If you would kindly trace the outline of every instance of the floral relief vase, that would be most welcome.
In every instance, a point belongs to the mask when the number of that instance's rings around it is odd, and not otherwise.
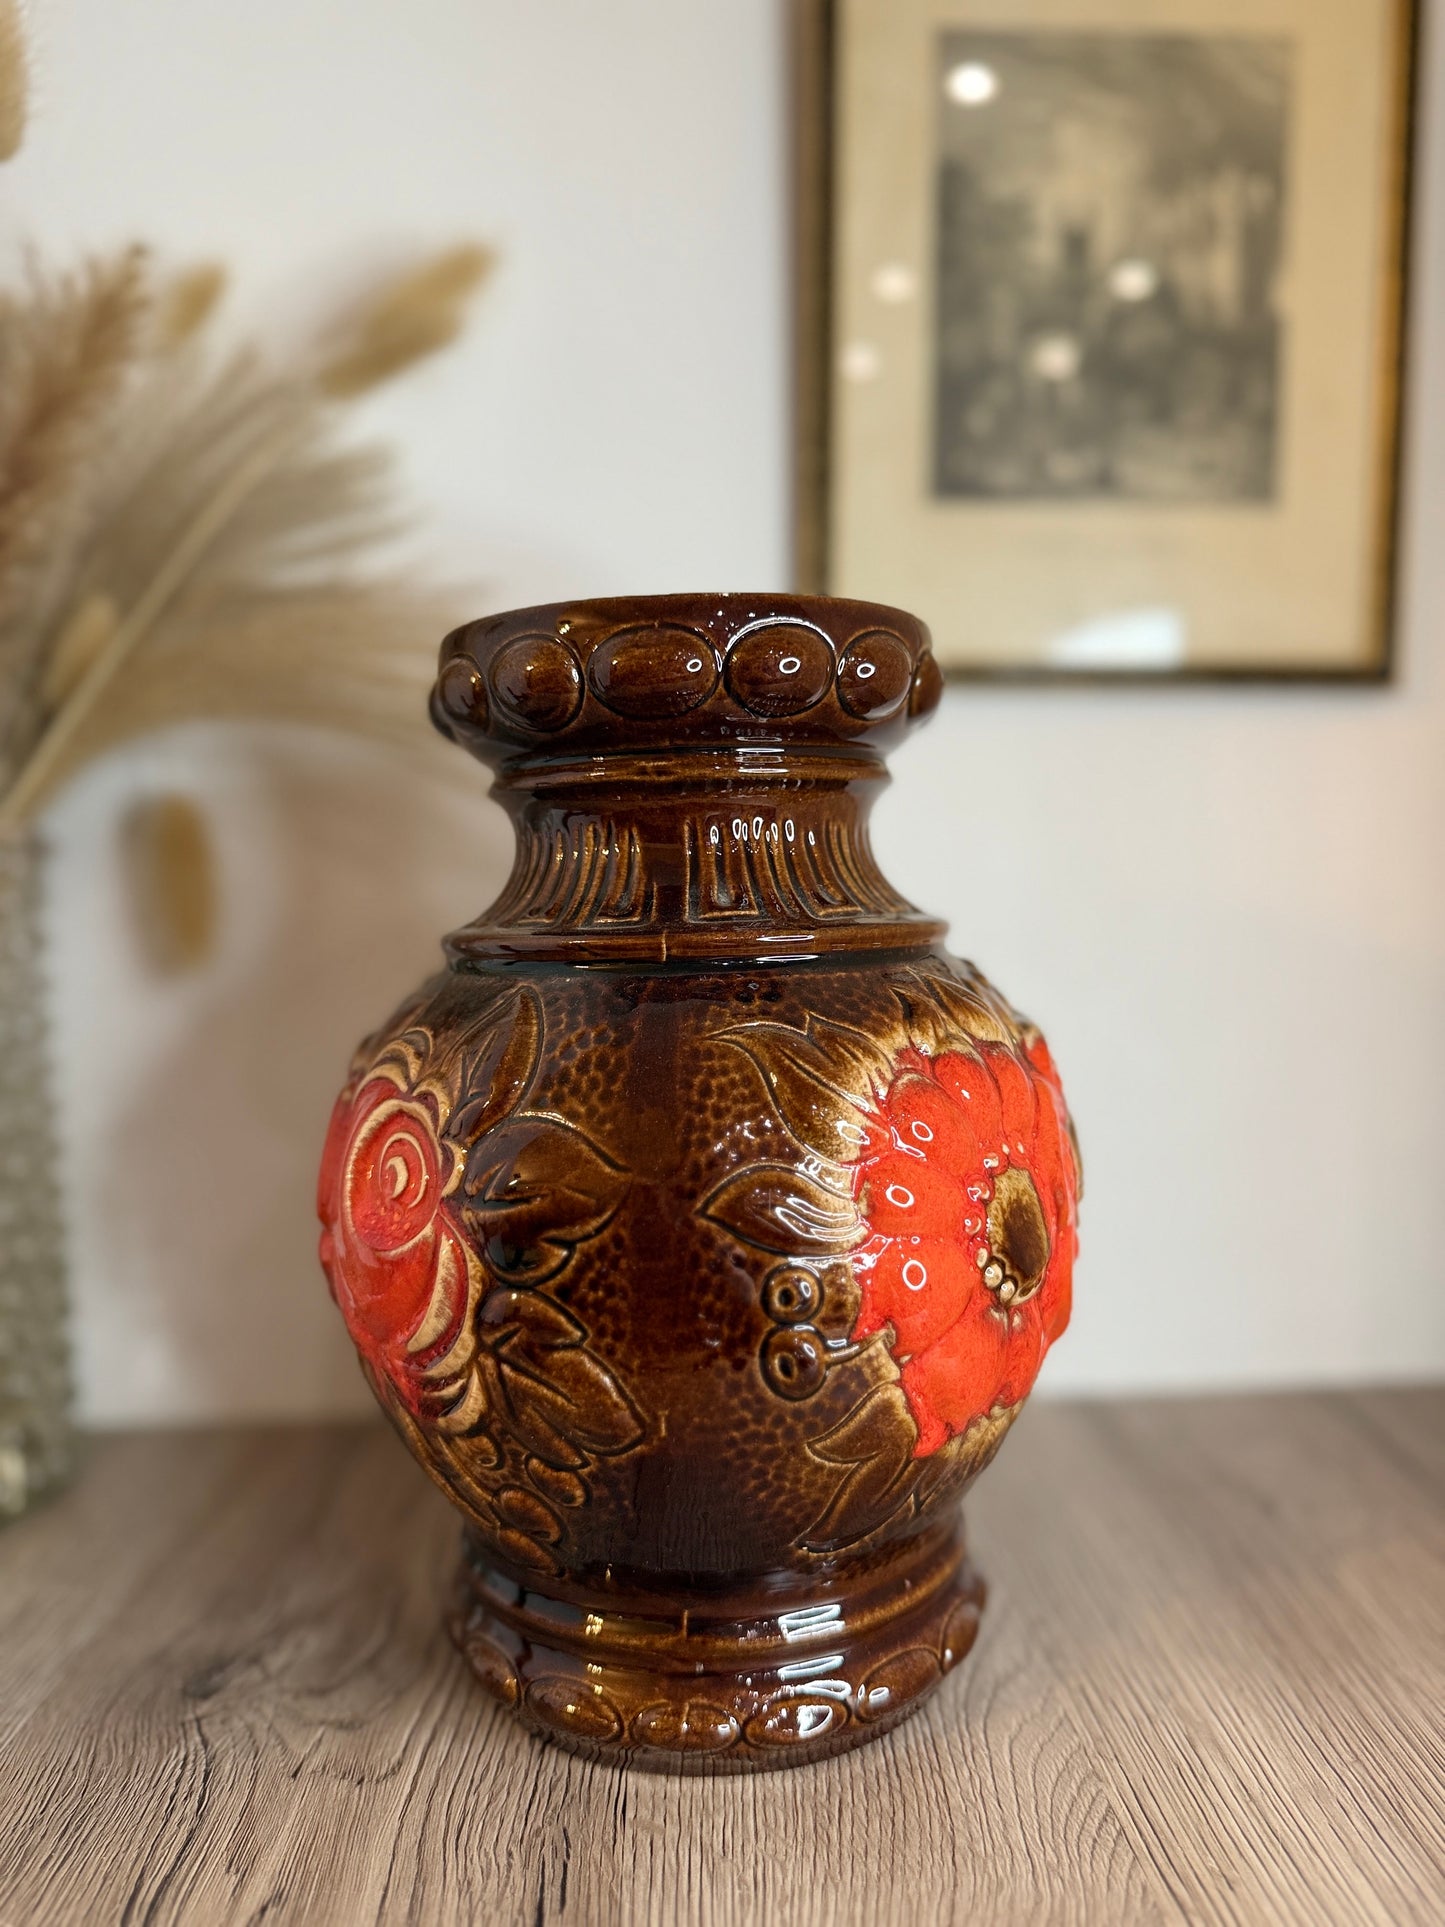
[[[806,1762],[879,1736],[912,1709],[972,1645],[985,1591],[966,1554],[957,1499],[997,1451],[1069,1315],[1079,1166],[1058,1076],[1044,1040],[880,875],[865,829],[887,747],[936,706],[942,684],[923,624],[893,608],[806,596],[677,595],[529,609],[470,623],[445,639],[432,710],[439,729],[491,764],[518,837],[515,868],[497,903],[447,941],[447,965],[361,1047],[333,1115],[320,1176],[321,1262],[377,1397],[412,1451],[467,1521],[450,1629],[481,1686],[535,1730],[597,1756],[718,1771]]]

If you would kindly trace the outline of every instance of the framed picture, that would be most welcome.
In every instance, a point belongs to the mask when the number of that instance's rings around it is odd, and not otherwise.
[[[906,605],[930,622],[941,663],[963,675],[1379,678],[1389,672],[1415,15],[1411,0],[818,0],[802,14],[799,569],[810,587]]]

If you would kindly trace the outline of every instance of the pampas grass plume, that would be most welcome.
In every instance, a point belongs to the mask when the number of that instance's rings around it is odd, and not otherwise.
[[[40,688],[41,700],[47,712],[57,710],[70,696],[110,642],[119,623],[119,612],[113,599],[104,593],[91,592],[79,602],[56,636],[43,669]]]
[[[389,456],[337,440],[341,404],[453,340],[491,257],[484,248],[459,246],[391,281],[329,338],[329,347],[275,371],[247,353],[219,365],[199,351],[226,276],[208,264],[159,285],[138,250],[0,306],[0,361],[0,834],[20,826],[91,756],[164,723],[218,716],[294,719],[359,732],[414,751],[431,744],[424,708],[439,636],[465,613],[460,596],[375,577],[375,556],[398,527]]]
[[[28,101],[28,66],[23,32],[17,0],[0,0],[0,161],[10,160],[21,145],[26,125]]]
[[[219,263],[202,263],[196,267],[177,275],[162,292],[158,301],[157,324],[160,345],[163,350],[174,350],[196,336],[213,314],[226,288],[227,276],[225,268]]]
[[[494,260],[491,251],[478,245],[464,245],[448,250],[420,268],[405,272],[378,293],[322,368],[318,385],[332,399],[352,398],[455,341],[463,324],[468,300],[491,270]]]

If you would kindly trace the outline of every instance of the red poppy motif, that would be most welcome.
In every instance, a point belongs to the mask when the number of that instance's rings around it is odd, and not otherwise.
[[[390,1380],[410,1411],[422,1412],[426,1369],[446,1353],[460,1334],[469,1295],[467,1246],[445,1203],[461,1179],[461,1153],[439,1139],[430,1098],[408,1095],[386,1077],[374,1077],[359,1090],[343,1092],[330,1121],[319,1178],[320,1254],[332,1293],[354,1342],[374,1371]]]
[[[626,1192],[630,1175],[576,1129],[554,1117],[520,1110],[543,1054],[542,1009],[530,988],[502,985],[476,1003],[471,1022],[456,1022],[454,984],[443,978],[434,1022],[431,986],[365,1046],[330,1120],[319,1177],[320,1255],[333,1294],[378,1395],[412,1448],[512,1562],[535,1572],[556,1572],[565,1519],[596,1460],[630,1450],[644,1436],[644,1420],[577,1317],[543,1289],[563,1272],[578,1245],[606,1227]]]
[[[1061,1086],[1047,1046],[1036,1033],[1018,1051],[992,1041],[977,1045],[977,1054],[948,1049],[933,1057],[911,1045],[901,1054],[886,1092],[865,1115],[865,1141],[853,1172],[853,1197],[869,1238],[852,1256],[862,1295],[855,1339],[892,1328],[891,1350],[900,1366],[902,1390],[919,1431],[914,1457],[932,1453],[979,1418],[1020,1403],[1032,1387],[1045,1351],[1068,1325],[1076,1244],[1076,1171]]]

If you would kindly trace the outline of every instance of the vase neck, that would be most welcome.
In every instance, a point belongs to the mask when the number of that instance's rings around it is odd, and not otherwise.
[[[745,745],[520,758],[503,767],[493,790],[515,823],[517,846],[513,873],[494,905],[447,942],[456,963],[508,960],[596,963],[769,960],[856,951],[927,947],[945,928],[907,903],[883,878],[868,842],[867,815],[886,772],[881,759],[864,748]]]

